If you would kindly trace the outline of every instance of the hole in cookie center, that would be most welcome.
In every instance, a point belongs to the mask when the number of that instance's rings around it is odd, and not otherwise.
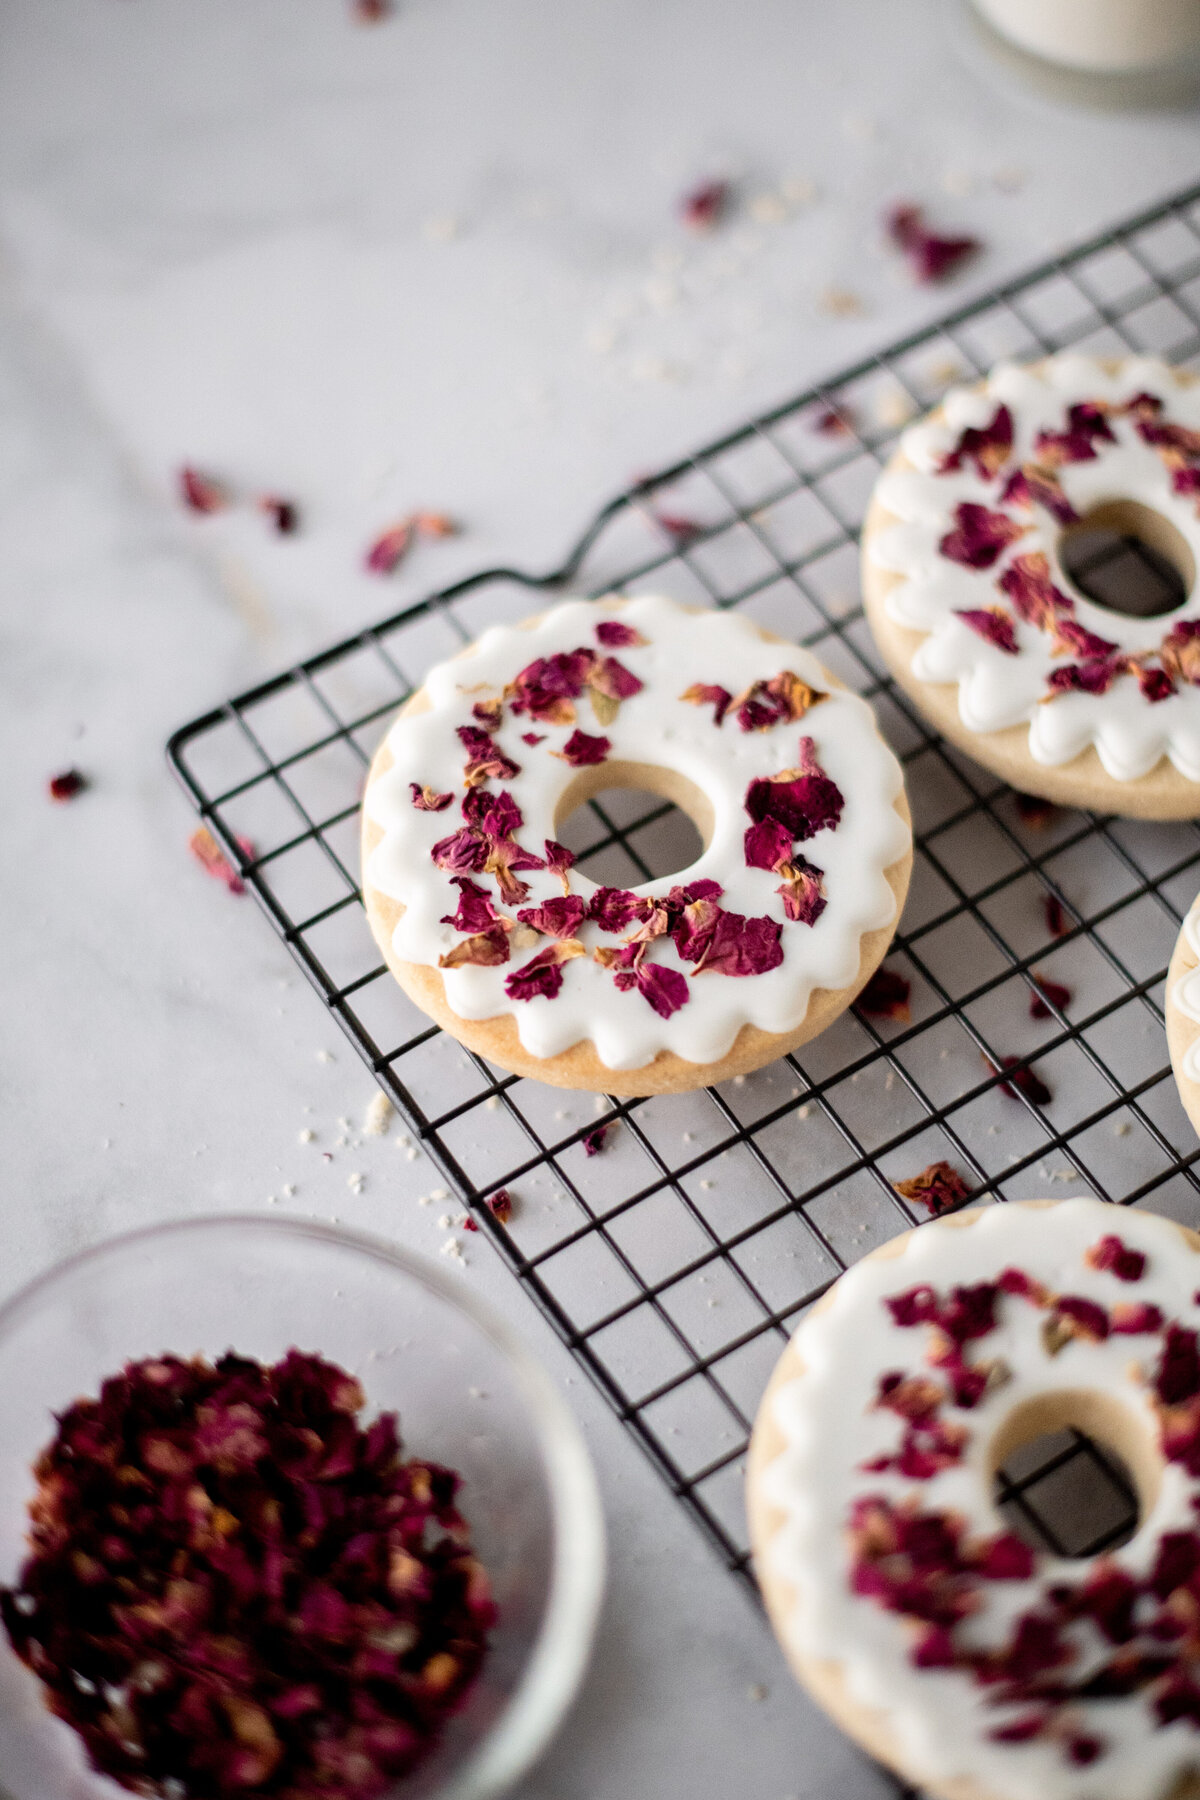
[[[559,800],[554,831],[559,840],[576,853],[580,870],[597,883],[630,888],[652,879],[677,874],[696,862],[712,837],[713,815],[712,803],[696,784],[672,769],[647,764],[613,760],[578,771]]]
[[[1060,561],[1076,587],[1096,604],[1120,615],[1154,618],[1174,610],[1186,601],[1197,579],[1193,551],[1177,528],[1164,516],[1148,506],[1128,499],[1103,502],[1065,530],[1059,544]]]
[[[1120,1403],[1104,1392],[1080,1389],[1042,1394],[1019,1405],[1002,1425],[991,1447],[994,1500],[1008,1528],[1036,1549],[1068,1557],[1090,1557],[1128,1542],[1157,1499],[1159,1459],[1144,1425]]]

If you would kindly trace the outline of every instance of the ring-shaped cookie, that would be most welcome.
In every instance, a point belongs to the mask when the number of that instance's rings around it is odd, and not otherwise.
[[[809,1039],[841,1012],[881,960],[900,914],[911,865],[911,835],[899,764],[878,734],[871,710],[808,654],[732,612],[695,613],[663,598],[567,602],[519,626],[493,627],[460,656],[436,667],[393,724],[374,761],[363,803],[364,893],[372,928],[396,977],[415,1002],[462,1042],[502,1067],[555,1084],[629,1095],[685,1089],[751,1070]],[[564,858],[556,830],[591,793],[624,785],[664,794],[693,816],[705,848],[689,870],[625,890],[599,888]]]
[[[951,390],[935,413],[909,428],[876,487],[863,539],[863,591],[871,629],[892,672],[940,731],[1012,785],[1062,803],[1144,817],[1177,818],[1200,814],[1200,382],[1150,356],[1104,361],[1068,352],[1028,366],[1000,364],[981,385]],[[1099,604],[1075,584],[1063,563],[1065,535],[1080,527],[1101,527],[1138,536],[1174,565],[1187,594],[1183,603],[1159,617],[1136,617]]]
[[[1165,1014],[1168,1043],[1173,1070],[1182,1103],[1194,1128],[1200,1133],[1200,901],[1199,897],[1186,916],[1175,945],[1167,976]]]
[[[772,1377],[755,1422],[747,1494],[756,1567],[776,1632],[797,1675],[838,1723],[875,1755],[940,1800],[1196,1800],[1200,1742],[1200,1235],[1158,1215],[1079,1199],[992,1205],[931,1222],[900,1236],[850,1269],[802,1322]],[[1121,1457],[1139,1495],[1139,1522],[1127,1543],[1094,1557],[1054,1556],[1014,1536],[996,1502],[995,1472],[1022,1447],[1072,1426]]]

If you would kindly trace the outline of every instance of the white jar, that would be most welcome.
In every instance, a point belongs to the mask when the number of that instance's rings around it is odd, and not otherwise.
[[[974,0],[979,11],[997,32],[1030,53],[1066,67],[1102,73],[1142,71],[1167,67],[1187,57],[1200,54],[1200,0]]]

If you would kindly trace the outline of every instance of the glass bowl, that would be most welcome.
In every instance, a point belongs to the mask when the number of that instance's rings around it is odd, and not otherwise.
[[[454,1278],[379,1240],[300,1219],[222,1216],[164,1224],[119,1237],[61,1263],[0,1307],[0,1584],[13,1583],[23,1558],[33,1459],[54,1433],[53,1415],[131,1360],[167,1351],[216,1357],[228,1349],[271,1363],[293,1346],[322,1353],[360,1378],[369,1413],[395,1409],[407,1453],[446,1464],[463,1474],[461,1503],[497,1601],[498,1619],[481,1673],[433,1756],[388,1791],[387,1800],[485,1800],[507,1788],[543,1749],[577,1688],[589,1653],[603,1585],[604,1530],[594,1478],[578,1429],[546,1376],[498,1318]],[[89,1769],[75,1732],[47,1713],[40,1684],[16,1657],[0,1629],[0,1792],[9,1800],[115,1800],[127,1791]]]

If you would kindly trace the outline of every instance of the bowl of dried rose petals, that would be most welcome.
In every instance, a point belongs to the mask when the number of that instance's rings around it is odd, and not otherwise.
[[[594,1479],[578,1430],[543,1371],[462,1282],[382,1242],[301,1219],[224,1217],[174,1222],[115,1239],[57,1266],[0,1308],[0,1783],[6,1800],[117,1800],[122,1792],[173,1800],[484,1800],[508,1788],[540,1752],[575,1692],[589,1652],[603,1584],[603,1529]]]

